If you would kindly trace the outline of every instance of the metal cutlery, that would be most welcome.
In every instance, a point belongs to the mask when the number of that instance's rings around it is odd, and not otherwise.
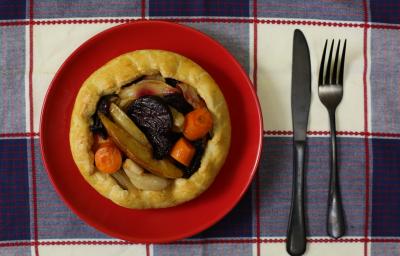
[[[301,31],[296,29],[294,33],[293,46],[292,75],[291,104],[293,131],[293,146],[294,158],[292,196],[291,207],[288,226],[286,247],[287,251],[290,255],[302,255],[306,249],[306,235],[304,213],[304,162],[306,142],[306,136],[311,97],[311,68],[309,50],[306,39]]]
[[[337,238],[343,236],[345,232],[345,223],[341,197],[340,190],[337,163],[336,136],[335,112],[343,97],[343,79],[346,45],[346,41],[345,39],[341,56],[339,56],[340,45],[341,43],[339,39],[331,74],[332,53],[334,46],[334,39],[332,41],[326,68],[324,72],[325,57],[327,48],[328,40],[326,40],[320,66],[318,84],[318,93],[320,100],[325,106],[329,114],[331,134],[330,171],[330,177],[328,203],[327,230],[330,237]],[[340,59],[339,72],[338,69],[339,58]]]

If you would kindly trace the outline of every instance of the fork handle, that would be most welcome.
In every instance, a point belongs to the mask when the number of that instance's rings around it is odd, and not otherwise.
[[[330,180],[328,202],[328,206],[327,229],[328,235],[334,238],[338,238],[344,235],[345,231],[345,224],[344,215],[341,197],[338,172],[337,167],[336,135],[335,112],[330,110],[329,115],[330,119],[331,135],[330,173]]]

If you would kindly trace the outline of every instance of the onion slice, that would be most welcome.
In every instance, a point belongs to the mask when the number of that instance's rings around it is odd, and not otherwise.
[[[170,183],[170,180],[145,172],[141,167],[131,160],[130,159],[126,159],[123,165],[123,169],[128,177],[132,184],[139,189],[157,191],[165,189]]]
[[[161,96],[174,93],[179,93],[178,89],[171,86],[162,81],[158,80],[143,80],[139,82],[128,87],[122,89],[118,94],[121,99],[120,106],[124,108],[130,103],[135,100],[143,96],[152,95]]]

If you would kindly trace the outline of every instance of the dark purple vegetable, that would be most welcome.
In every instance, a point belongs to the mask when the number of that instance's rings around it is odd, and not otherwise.
[[[172,144],[174,144],[182,137],[182,133],[172,132],[169,134],[170,141],[171,139]]]
[[[163,99],[167,104],[173,107],[177,110],[183,114],[186,114],[193,110],[193,108],[185,99],[182,94],[178,93],[172,93],[174,94],[169,94],[164,96]]]
[[[89,126],[91,132],[99,135],[104,139],[108,138],[107,137],[107,132],[105,128],[100,120],[100,119],[97,114],[94,114],[92,117],[92,119],[93,123]]]
[[[94,133],[99,134],[101,137],[105,139],[107,137],[107,133],[105,128],[104,127],[97,114],[99,112],[100,112],[109,117],[110,117],[109,113],[109,109],[111,102],[114,102],[117,98],[117,96],[113,94],[114,95],[107,95],[100,98],[96,106],[96,112],[92,117],[92,125],[90,125],[90,130]]]
[[[165,78],[165,82],[170,85],[174,87],[176,87],[176,86],[179,82],[179,81],[172,78]]]
[[[153,148],[153,157],[156,159],[162,159],[168,154],[173,144],[173,138],[171,130],[172,128],[172,115],[169,108],[159,96],[144,96],[134,101],[128,108],[126,112],[128,115],[142,131],[146,136]]]
[[[99,112],[103,113],[105,115],[110,118],[111,117],[109,111],[110,105],[113,101],[114,103],[120,98],[114,94],[110,94],[112,95],[106,95],[101,97],[98,102],[96,108],[96,113]]]

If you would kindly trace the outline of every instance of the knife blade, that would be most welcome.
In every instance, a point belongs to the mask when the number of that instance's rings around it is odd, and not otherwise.
[[[306,249],[306,235],[304,213],[304,161],[306,140],[306,136],[311,98],[311,67],[309,49],[305,36],[300,30],[296,29],[294,33],[293,42],[292,73],[291,106],[292,114],[293,136],[293,155],[294,157],[293,172],[292,199],[288,227],[286,247],[287,251],[290,255],[302,255]]]

